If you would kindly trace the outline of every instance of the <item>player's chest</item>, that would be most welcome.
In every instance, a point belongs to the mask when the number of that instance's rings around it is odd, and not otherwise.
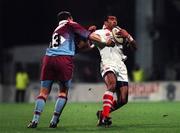
[[[110,30],[105,30],[102,34],[103,37],[106,38],[112,38],[112,32],[108,31]]]

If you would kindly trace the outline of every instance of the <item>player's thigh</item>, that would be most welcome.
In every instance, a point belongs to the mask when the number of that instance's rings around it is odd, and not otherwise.
[[[53,57],[48,56],[44,56],[42,61],[41,74],[41,79],[40,77],[41,81],[48,80],[54,80],[55,76],[55,72],[53,68],[53,60],[52,62],[53,58]]]
[[[115,91],[116,83],[116,79],[117,81],[116,76],[114,73],[115,72],[109,71],[105,73],[104,76],[104,80],[106,84],[108,90]]]

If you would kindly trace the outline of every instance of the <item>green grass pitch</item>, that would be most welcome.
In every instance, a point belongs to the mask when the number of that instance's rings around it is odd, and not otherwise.
[[[63,112],[58,128],[54,129],[48,129],[49,123],[51,118],[54,106],[54,103],[47,103],[41,116],[40,123],[36,129],[28,129],[27,125],[31,119],[34,106],[34,104],[0,104],[0,133],[107,133],[166,133],[180,133],[180,102],[153,102],[155,103],[147,102],[139,102],[137,103],[129,103],[125,106],[117,111],[112,113],[111,115],[113,122],[112,126],[109,128],[100,127],[96,127],[97,119],[95,115],[97,110],[102,107],[100,103],[68,103]]]

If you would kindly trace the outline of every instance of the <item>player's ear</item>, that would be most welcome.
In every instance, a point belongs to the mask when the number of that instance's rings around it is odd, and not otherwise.
[[[107,27],[108,26],[108,22],[106,21],[104,21],[104,25]]]

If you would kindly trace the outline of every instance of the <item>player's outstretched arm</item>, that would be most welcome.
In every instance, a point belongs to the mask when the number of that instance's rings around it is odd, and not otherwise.
[[[80,40],[77,46],[79,50],[79,52],[86,52],[91,50],[95,47],[94,46],[89,40],[83,41],[85,40]]]
[[[97,34],[94,32],[93,32],[89,35],[89,39],[94,42],[98,44],[100,47],[103,46],[114,46],[114,42],[110,39],[106,40],[102,38]]]

